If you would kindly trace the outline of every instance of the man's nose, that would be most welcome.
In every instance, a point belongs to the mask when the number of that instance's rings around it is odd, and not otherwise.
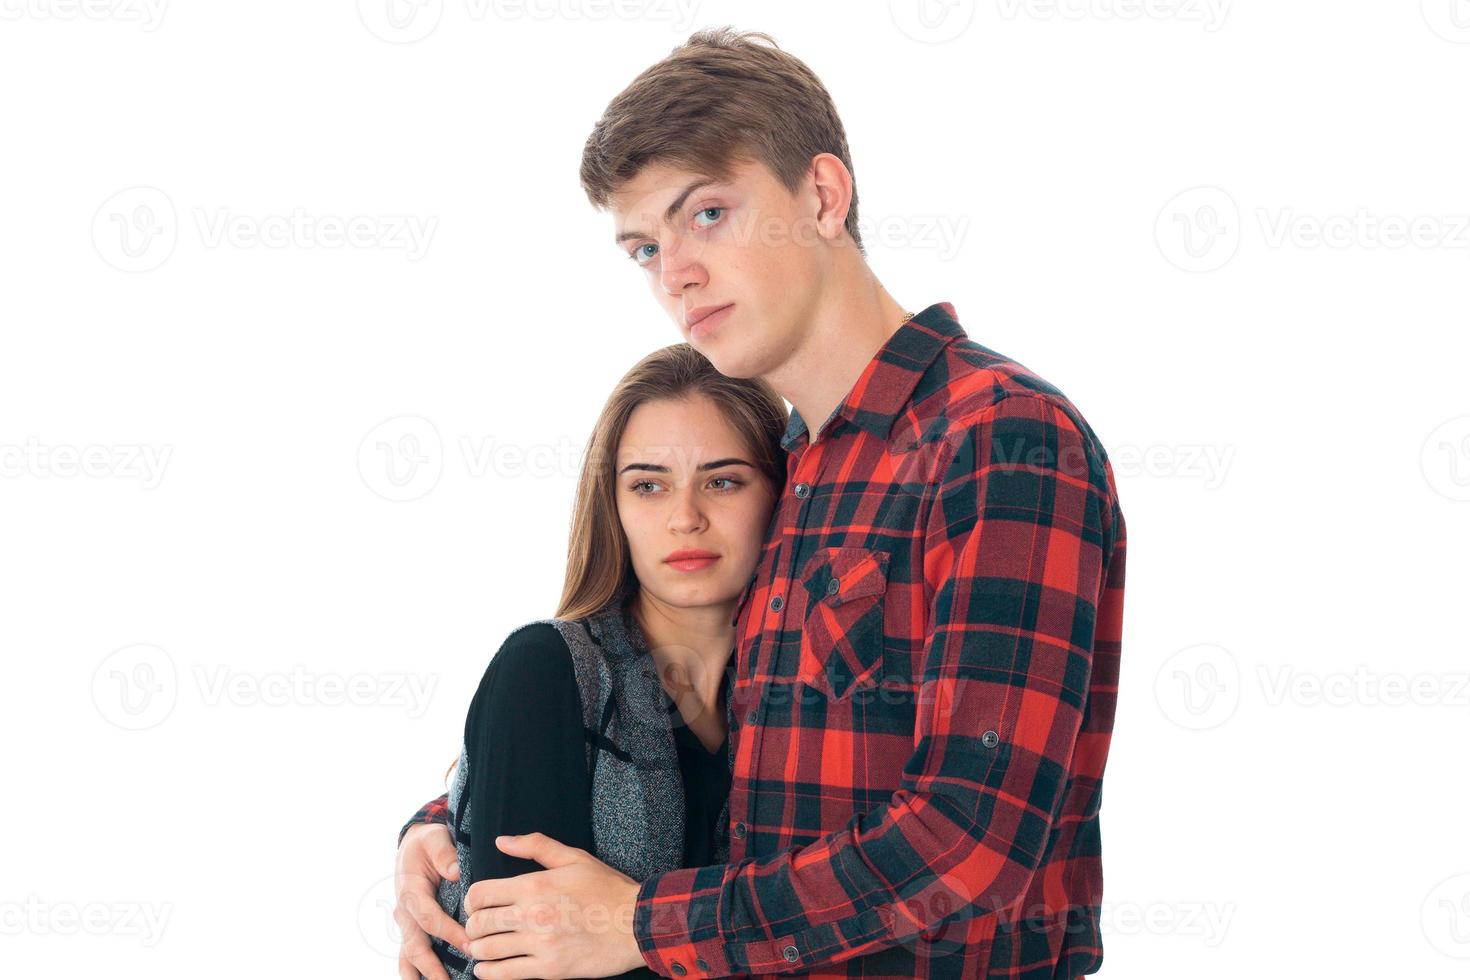
[[[663,289],[671,296],[681,295],[686,289],[702,287],[707,282],[704,267],[691,252],[686,243],[681,243],[672,249],[661,254],[663,262],[660,274]]]

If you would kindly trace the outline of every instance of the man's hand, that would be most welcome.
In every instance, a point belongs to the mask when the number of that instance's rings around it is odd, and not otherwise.
[[[444,939],[462,952],[468,951],[469,939],[463,926],[439,907],[436,891],[442,879],[458,880],[460,873],[456,851],[448,827],[442,824],[425,823],[410,828],[405,834],[398,852],[395,871],[396,903],[393,915],[402,935],[398,965],[401,980],[420,980],[420,974],[432,980],[448,980],[448,974],[430,945],[429,935]]]
[[[569,847],[541,833],[496,838],[496,846],[507,855],[533,860],[549,870],[508,878],[483,880],[470,886],[465,897],[471,956],[477,960],[503,960],[477,963],[473,971],[480,980],[510,980],[609,977],[646,964],[633,935],[632,920],[640,883],[595,858],[585,850]]]

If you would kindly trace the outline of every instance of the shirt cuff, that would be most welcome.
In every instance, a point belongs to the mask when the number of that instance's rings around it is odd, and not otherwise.
[[[648,968],[660,975],[680,979],[733,976],[745,971],[733,969],[724,951],[725,942],[718,932],[717,912],[721,879],[718,874],[726,866],[713,866],[709,868],[683,868],[652,876],[641,883],[634,912],[633,931]],[[716,876],[713,888],[703,884],[701,878],[707,882],[712,871]]]

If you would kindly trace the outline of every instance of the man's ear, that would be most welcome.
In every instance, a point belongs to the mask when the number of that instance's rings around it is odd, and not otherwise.
[[[836,155],[829,153],[820,153],[813,158],[809,173],[818,201],[816,225],[818,231],[827,241],[835,241],[843,235],[853,192],[853,181],[849,170]]]

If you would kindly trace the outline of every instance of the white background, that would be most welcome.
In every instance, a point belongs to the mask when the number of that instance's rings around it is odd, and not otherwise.
[[[395,976],[390,877],[398,825],[442,788],[475,683],[508,630],[554,611],[579,453],[606,393],[641,354],[679,339],[575,180],[582,142],[609,98],[698,26],[766,30],[822,76],[846,121],[873,268],[909,310],[951,300],[971,337],[1030,366],[1075,400],[1112,453],[1131,539],[1121,694],[1103,812],[1107,978],[1351,975],[1463,977],[1470,955],[1470,866],[1463,767],[1470,702],[1464,620],[1470,521],[1468,341],[1470,2],[1419,0],[939,0],[816,4],[655,0],[431,0],[395,27],[384,3],[0,0],[0,463],[0,593],[6,805],[0,811],[0,972],[7,976]]]

